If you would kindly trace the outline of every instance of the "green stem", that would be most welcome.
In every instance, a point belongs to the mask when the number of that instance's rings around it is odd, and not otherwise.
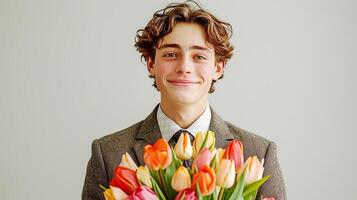
[[[104,185],[99,184],[99,185],[104,191],[108,189],[103,186]]]
[[[222,187],[220,191],[218,200],[221,200],[223,198],[224,188]]]
[[[162,186],[163,186],[166,198],[167,197],[169,197],[168,190],[166,186],[165,177],[164,179],[163,170],[161,169],[159,169],[159,178]]]

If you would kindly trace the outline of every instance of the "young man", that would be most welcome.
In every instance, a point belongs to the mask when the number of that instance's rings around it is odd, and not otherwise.
[[[121,156],[127,151],[139,164],[143,164],[143,149],[145,145],[154,143],[158,138],[162,137],[169,141],[176,132],[183,129],[194,135],[198,131],[213,130],[215,134],[217,147],[225,147],[228,140],[237,139],[243,143],[245,158],[256,154],[260,159],[265,158],[264,173],[272,176],[261,188],[257,197],[274,197],[279,200],[286,199],[283,178],[279,166],[276,154],[276,145],[272,142],[237,127],[223,120],[208,105],[208,94],[214,92],[214,82],[222,78],[226,62],[232,56],[233,48],[230,43],[231,27],[228,23],[222,22],[190,1],[182,4],[172,4],[162,10],[157,11],[145,28],[138,31],[135,46],[145,60],[150,77],[154,78],[154,85],[160,93],[161,97],[160,103],[146,119],[126,129],[93,141],[92,147],[92,155],[89,161],[82,197],[83,200],[96,199],[103,199],[103,194],[98,184],[106,185],[112,177],[114,169],[121,161]]]

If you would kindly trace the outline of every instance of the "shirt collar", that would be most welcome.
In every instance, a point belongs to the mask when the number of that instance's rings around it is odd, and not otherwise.
[[[183,129],[178,125],[164,113],[161,109],[161,105],[160,105],[157,111],[157,117],[159,128],[160,128],[161,136],[168,141],[170,140],[170,139],[177,131]],[[194,137],[198,131],[202,131],[203,132],[208,130],[209,128],[210,123],[211,119],[211,113],[210,108],[208,103],[206,107],[206,108],[202,115],[189,127],[186,130],[192,134]]]

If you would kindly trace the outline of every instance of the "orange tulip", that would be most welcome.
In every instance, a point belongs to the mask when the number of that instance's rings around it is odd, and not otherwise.
[[[243,166],[244,159],[243,150],[243,144],[238,140],[232,140],[227,146],[223,156],[223,158],[228,159],[234,160],[236,172]]]
[[[198,186],[198,187],[203,197],[211,194],[214,192],[216,184],[216,178],[215,173],[213,169],[206,165],[204,166],[203,166],[201,170],[194,174],[193,173],[192,182],[192,187],[194,190],[197,184]]]
[[[152,145],[146,145],[144,149],[144,161],[147,166],[151,169],[156,171],[160,169],[164,169],[169,166],[172,160],[172,154],[171,149],[169,145],[165,139],[161,138],[160,138]]]
[[[129,195],[136,190],[136,188],[140,186],[136,176],[136,172],[126,167],[119,166],[115,169],[113,178],[111,181],[110,185],[116,187],[120,188],[123,191],[128,195]]]

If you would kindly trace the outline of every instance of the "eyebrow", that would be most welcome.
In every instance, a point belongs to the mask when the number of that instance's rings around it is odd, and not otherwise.
[[[183,49],[182,48],[180,45],[176,44],[172,43],[174,44],[165,44],[161,45],[158,49],[171,48]],[[203,50],[208,51],[209,51],[209,48],[197,45],[192,45],[194,46],[190,46],[189,49]]]

